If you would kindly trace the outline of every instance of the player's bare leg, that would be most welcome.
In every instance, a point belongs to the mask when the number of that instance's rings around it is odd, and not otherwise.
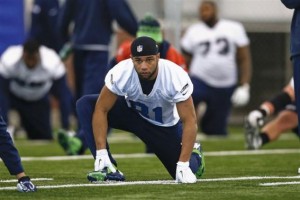
[[[298,122],[297,113],[296,113],[292,111],[286,110],[279,113],[279,114],[276,118],[268,123],[262,128],[261,132],[265,133],[268,135],[270,142],[273,141],[277,140],[281,134],[291,130],[298,126]]]

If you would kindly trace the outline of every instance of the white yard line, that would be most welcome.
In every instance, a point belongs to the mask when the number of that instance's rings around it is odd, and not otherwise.
[[[275,154],[279,154],[296,153],[300,153],[300,149],[271,149],[267,150],[248,150],[230,151],[222,151],[208,152],[204,152],[204,155],[207,156],[231,156],[248,155],[262,155]]]
[[[54,179],[52,178],[31,178],[32,181],[51,181]],[[0,180],[0,183],[10,183],[17,182],[17,180],[15,179],[10,179],[8,180]]]
[[[258,185],[263,186],[273,186],[288,185],[296,185],[300,184],[300,181],[292,181],[290,182],[275,182],[265,183],[261,183]]]
[[[206,182],[223,181],[231,181],[248,180],[256,180],[273,179],[300,179],[300,175],[298,176],[258,176],[242,177],[235,177],[219,178],[203,179],[199,179],[198,181],[202,182]]]
[[[74,184],[54,185],[37,185],[38,190],[39,189],[45,189],[66,188],[87,187],[97,187],[118,186],[139,185],[169,185],[178,184],[173,180],[157,180],[153,181],[143,181],[113,182],[94,183],[84,184]],[[268,176],[255,176],[253,177],[233,177],[221,178],[203,179],[199,179],[198,182],[213,182],[220,181],[218,182],[231,181],[252,180],[276,179],[300,179],[300,176]],[[0,190],[16,190],[16,187],[1,187]],[[281,183],[300,184],[300,182],[294,182],[296,181],[292,182],[283,182]]]

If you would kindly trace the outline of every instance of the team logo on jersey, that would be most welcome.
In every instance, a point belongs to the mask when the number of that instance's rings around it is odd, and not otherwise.
[[[113,78],[113,74],[111,74],[110,81],[113,86],[114,83]]]
[[[188,82],[182,89],[180,92],[181,93],[183,94],[181,95],[185,95],[187,92],[187,90],[189,86]]]
[[[137,52],[142,52],[143,50],[143,45],[138,45],[137,48]]]

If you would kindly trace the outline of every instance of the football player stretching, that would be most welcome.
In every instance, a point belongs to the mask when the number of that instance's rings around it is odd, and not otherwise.
[[[109,145],[107,141],[107,129],[109,127],[131,132],[141,139],[145,144],[151,148],[173,178],[179,183],[195,183],[197,179],[201,177],[204,171],[205,165],[202,149],[199,143],[195,143],[197,131],[196,116],[191,95],[193,90],[193,86],[187,73],[179,66],[172,62],[160,58],[158,51],[158,47],[155,41],[149,37],[142,36],[134,40],[131,45],[131,58],[122,61],[110,70],[106,76],[105,81],[105,85],[102,89],[100,95],[88,95],[84,96],[77,101],[77,111],[80,122],[85,133],[87,143],[95,159],[93,172],[89,173],[87,177],[89,181],[97,181],[114,180],[121,181],[125,180],[124,175],[118,170],[116,161],[113,158],[109,150]]]

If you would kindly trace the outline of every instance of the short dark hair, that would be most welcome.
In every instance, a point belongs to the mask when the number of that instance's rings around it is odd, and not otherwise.
[[[29,54],[34,54],[38,52],[39,50],[40,45],[39,42],[34,39],[29,39],[25,41],[23,45],[23,48],[24,52],[28,53]]]

